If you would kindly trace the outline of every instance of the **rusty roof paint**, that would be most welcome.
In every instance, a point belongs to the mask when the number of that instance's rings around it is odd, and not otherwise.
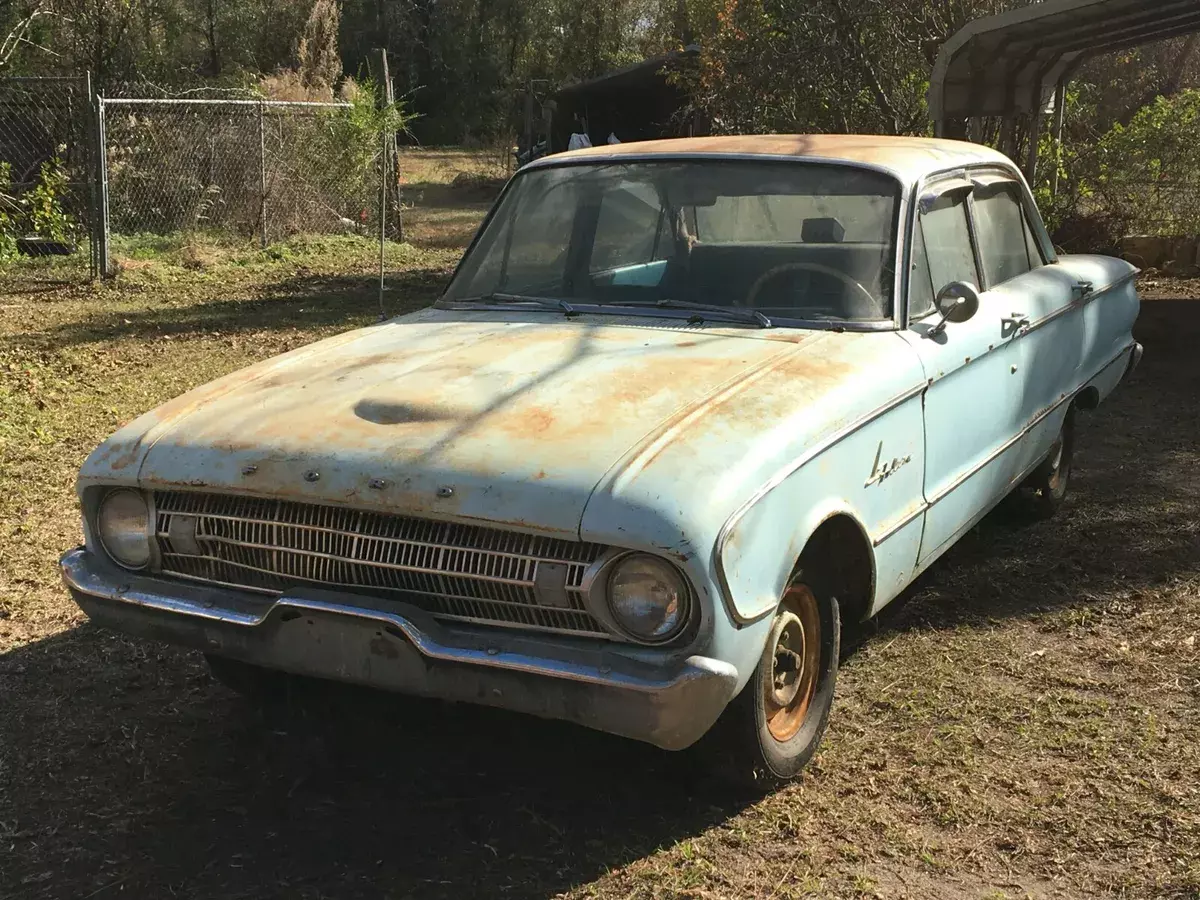
[[[645,156],[719,154],[814,159],[876,166],[890,171],[907,180],[915,180],[928,173],[954,166],[987,163],[1012,164],[1008,157],[989,147],[960,141],[900,136],[856,135],[731,135],[725,136],[669,139],[601,146],[548,156],[534,163],[534,167],[575,160],[619,160]]]

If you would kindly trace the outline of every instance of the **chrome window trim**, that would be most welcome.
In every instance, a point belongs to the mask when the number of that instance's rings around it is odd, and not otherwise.
[[[581,157],[572,157],[552,154],[528,164],[518,171],[514,178],[528,172],[548,168],[579,166],[668,161],[758,161],[781,162],[799,165],[815,165],[854,168],[880,173],[892,177],[902,189],[902,176],[896,169],[880,164],[830,157],[802,156],[790,154],[774,153],[695,151],[659,151],[644,153],[627,153],[591,154]]]
[[[919,179],[913,187],[909,222],[904,241],[911,249],[918,221],[920,201],[928,186],[942,180],[952,181],[960,175],[964,181],[962,187],[973,195],[977,181],[973,176],[993,174],[1000,176],[1000,180],[1015,182],[1021,191],[1023,212],[1030,224],[1042,258],[1041,266],[1057,264],[1058,257],[1027,182],[1015,165],[994,161],[984,161],[978,163],[960,164],[928,172]],[[909,329],[914,321],[921,321],[937,311],[913,318],[909,314],[908,274],[911,267],[911,250],[904,254],[904,301],[903,318],[898,325],[900,330]],[[973,246],[978,246],[973,206],[969,210]],[[976,250],[977,275],[982,280],[978,286],[982,292],[989,289],[982,284],[983,273],[982,262]],[[973,205],[973,198],[967,202]]]
[[[743,328],[750,332],[779,330],[783,328],[800,330],[867,333],[896,331],[897,327],[894,318],[864,321],[809,320],[770,316],[773,328],[765,329],[751,322],[745,322],[732,317],[726,318],[713,313],[714,318],[705,318],[705,311],[652,307],[631,307],[618,304],[593,304],[570,301],[572,312],[583,315],[616,316],[689,320],[698,316],[703,318],[703,324],[714,327],[728,327]],[[562,310],[531,303],[527,305],[516,303],[494,304],[459,301],[437,300],[433,306],[438,309],[457,311],[524,312],[542,312],[569,319]],[[749,307],[729,307],[731,311]]]

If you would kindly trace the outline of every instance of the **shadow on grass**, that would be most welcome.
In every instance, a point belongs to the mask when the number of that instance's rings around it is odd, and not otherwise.
[[[725,821],[745,804],[692,777],[679,756],[576,727],[478,708],[460,707],[329,686],[302,708],[317,712],[266,722],[246,704],[210,680],[199,657],[140,645],[86,626],[0,658],[0,681],[16,701],[0,711],[0,726],[22,739],[9,745],[0,793],[0,825],[16,818],[16,833],[3,836],[14,851],[0,878],[0,896],[84,896],[113,884],[126,896],[286,897],[547,897]]]
[[[102,310],[90,316],[53,327],[39,337],[50,346],[59,346],[121,340],[150,340],[161,337],[219,333],[230,334],[339,325],[349,328],[379,316],[379,282],[377,276],[298,275],[257,288],[252,296],[202,301],[182,306],[166,305],[138,310]],[[441,268],[426,268],[390,274],[385,279],[384,309],[389,317],[415,311],[435,301],[448,282],[450,274]]]

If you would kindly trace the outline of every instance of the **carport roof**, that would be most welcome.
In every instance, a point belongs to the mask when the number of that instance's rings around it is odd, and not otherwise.
[[[1200,0],[1044,0],[1015,10],[971,22],[946,42],[934,66],[929,95],[930,117],[936,122],[980,116],[1007,116],[1044,110],[1057,86],[1087,57],[1200,30]]]

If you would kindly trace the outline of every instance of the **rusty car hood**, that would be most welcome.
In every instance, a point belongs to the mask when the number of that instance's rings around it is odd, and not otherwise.
[[[584,507],[596,485],[631,449],[654,438],[683,416],[693,422],[718,395],[725,400],[821,336],[793,331],[785,340],[749,329],[705,329],[659,321],[583,317],[575,319],[430,310],[313,345],[219,380],[142,417],[100,447],[84,467],[83,481],[103,481],[123,469],[147,489],[186,488],[342,504],[467,521],[485,521],[554,534],[577,535]]]

